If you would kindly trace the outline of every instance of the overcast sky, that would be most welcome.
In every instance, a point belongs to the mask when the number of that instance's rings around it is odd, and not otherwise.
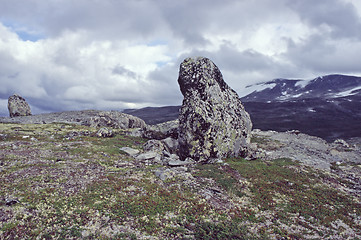
[[[8,115],[7,100],[10,95],[17,93],[24,97],[31,106],[33,113],[88,109],[111,109],[116,110],[149,106],[181,105],[182,98],[177,81],[179,66],[183,59],[189,56],[204,56],[210,58],[220,69],[226,82],[242,96],[245,86],[278,78],[297,78],[310,79],[318,76],[336,73],[361,76],[361,0],[172,0],[0,0],[0,115]]]

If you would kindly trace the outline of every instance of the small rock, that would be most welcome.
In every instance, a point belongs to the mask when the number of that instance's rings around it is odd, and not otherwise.
[[[169,166],[174,167],[183,166],[191,164],[195,163],[194,162],[191,158],[188,158],[183,161],[181,160],[170,160],[168,163]]]
[[[342,139],[337,139],[332,143],[334,144],[341,147],[346,148],[350,148],[349,144],[344,140]]]
[[[137,156],[136,159],[141,160],[147,160],[155,158],[155,157],[159,154],[155,152],[147,152],[143,153]]]
[[[168,179],[173,177],[174,175],[174,173],[169,169],[159,169],[155,171],[155,175],[161,179],[163,181],[167,180]]]
[[[0,139],[2,140],[6,140],[7,136],[7,134],[0,134]]]
[[[5,198],[4,201],[5,199],[5,203],[7,206],[11,206],[15,204],[19,203],[18,199],[12,198]]]
[[[170,153],[176,153],[178,151],[179,145],[178,140],[171,137],[169,137],[167,138],[162,140],[162,141],[164,145]]]
[[[163,143],[159,140],[157,140],[153,139],[148,141],[143,145],[143,149],[146,151],[150,151],[160,153],[164,150],[164,146]]]
[[[120,149],[120,150],[125,152],[126,153],[131,156],[133,156],[139,153],[140,152],[139,150],[128,147],[123,147],[121,148]]]
[[[140,154],[137,157],[136,155],[136,160],[145,162],[150,164],[153,163],[161,163],[161,155],[159,153],[151,151],[152,152],[147,152]]]
[[[301,133],[299,130],[291,130],[287,131],[287,133],[298,135]]]
[[[110,129],[103,127],[105,128],[102,128],[95,134],[99,137],[103,137],[105,138],[109,137],[113,137],[114,135],[113,131]]]

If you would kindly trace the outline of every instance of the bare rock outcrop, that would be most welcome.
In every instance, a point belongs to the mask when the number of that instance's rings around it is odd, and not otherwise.
[[[252,125],[249,114],[245,110],[241,102],[237,93],[226,84],[219,69],[211,60],[201,57],[196,58],[188,58],[183,61],[180,66],[178,82],[184,98],[179,118],[179,153],[182,160],[190,157],[197,161],[207,161],[213,158],[221,158],[231,156],[241,156],[245,157],[248,153],[248,146],[250,142],[250,136]]]
[[[141,119],[137,117],[115,111],[102,111],[104,112],[99,112],[97,116],[91,117],[85,121],[82,122],[83,125],[85,125],[96,128],[104,127],[108,127],[120,129],[139,128],[146,128],[147,124]]]
[[[156,139],[160,140],[165,139],[169,137],[176,139],[178,138],[178,133],[179,123],[178,119],[176,120],[170,121],[162,123],[155,125],[150,125],[145,129],[143,131],[142,137],[150,139]]]
[[[14,94],[8,98],[8,108],[10,117],[27,116],[33,115],[31,113],[30,105],[29,107],[29,105],[24,98],[17,94]]]

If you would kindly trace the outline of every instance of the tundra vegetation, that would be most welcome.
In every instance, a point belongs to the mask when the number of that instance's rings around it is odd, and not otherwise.
[[[142,146],[147,140],[142,138],[129,136],[126,130],[113,129],[114,137],[102,138],[96,136],[97,129],[84,126],[60,123],[51,124],[0,124],[0,239],[188,239],[361,239],[361,210],[360,199],[336,188],[334,184],[347,184],[347,181],[325,171],[317,170],[286,158],[267,160],[256,160],[250,161],[240,158],[229,158],[215,164],[197,164],[172,168],[155,163],[143,162],[126,154],[119,148],[130,147],[142,151]],[[278,144],[263,138],[254,137],[253,141],[272,148],[277,148]],[[173,174],[162,180],[154,173],[160,170],[169,170]]]

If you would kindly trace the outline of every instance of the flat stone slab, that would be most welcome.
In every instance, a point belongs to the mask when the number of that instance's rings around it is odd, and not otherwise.
[[[120,150],[126,152],[128,155],[133,156],[137,155],[140,151],[139,150],[128,147],[124,147],[120,148]]]
[[[174,167],[183,166],[191,164],[195,163],[194,162],[186,159],[185,161],[179,160],[170,160],[168,163],[168,165]]]
[[[140,154],[136,157],[136,159],[141,160],[148,160],[156,158],[156,157],[160,155],[156,152],[150,151],[152,152],[148,152]]]

